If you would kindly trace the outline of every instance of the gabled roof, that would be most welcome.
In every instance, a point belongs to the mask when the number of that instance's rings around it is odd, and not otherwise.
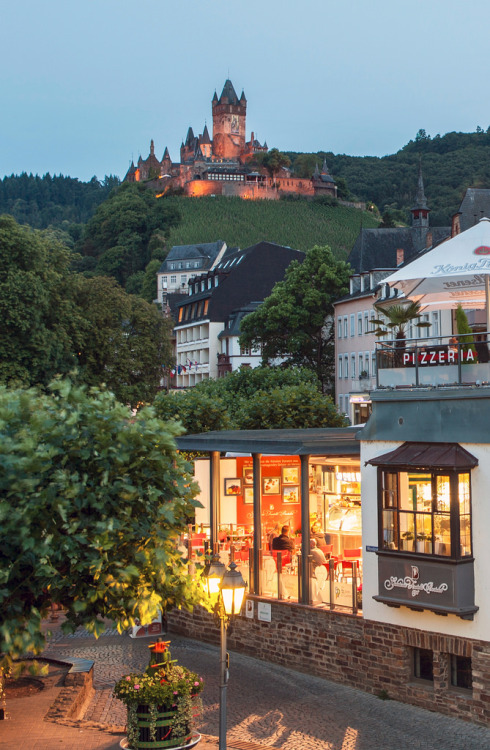
[[[459,210],[460,215],[460,225],[461,231],[465,231],[471,227],[480,220],[483,216],[490,217],[490,189],[486,189],[468,188],[461,203]]]
[[[203,266],[203,268],[209,268],[217,257],[226,244],[224,241],[219,240],[213,243],[205,243],[190,245],[173,246],[169,252],[166,258],[163,262],[159,270],[160,273],[168,271],[167,261],[186,260],[200,258],[209,259],[209,264]]]
[[[228,323],[227,327],[218,335],[218,339],[220,339],[231,337],[239,337],[241,330],[241,322],[245,316],[256,310],[263,302],[251,302],[238,309],[232,310],[226,322]]]
[[[388,269],[397,267],[397,249],[404,249],[404,261],[411,259],[417,254],[417,249],[413,241],[412,229],[408,227],[362,229],[359,234],[349,256],[348,261],[356,273],[367,272],[379,268]],[[435,245],[450,235],[450,227],[431,227],[428,231],[432,233],[432,244]]]

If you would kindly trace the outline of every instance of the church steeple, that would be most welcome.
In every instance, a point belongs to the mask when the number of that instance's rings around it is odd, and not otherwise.
[[[422,172],[421,161],[419,161],[419,165],[417,189],[415,199],[415,203],[411,210],[412,216],[412,235],[414,246],[418,250],[423,250],[426,246],[426,240],[429,229],[429,215],[430,209],[428,208],[427,201],[424,190],[424,186]]]

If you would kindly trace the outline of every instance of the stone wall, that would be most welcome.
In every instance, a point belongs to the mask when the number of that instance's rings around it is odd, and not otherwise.
[[[485,725],[490,725],[490,643],[454,637],[365,620],[358,616],[291,603],[266,600],[271,604],[271,622],[258,621],[256,617],[258,597],[248,597],[255,601],[255,619],[237,618],[232,627],[228,640],[229,648],[261,659],[380,695]],[[195,639],[215,643],[219,641],[219,627],[213,616],[197,607],[192,614],[175,609],[168,617],[169,629]],[[472,657],[473,690],[456,689],[450,685],[449,654]],[[434,651],[434,682],[413,678],[413,647],[428,649]]]

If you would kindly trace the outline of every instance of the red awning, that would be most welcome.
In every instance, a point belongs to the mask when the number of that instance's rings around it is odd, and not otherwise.
[[[375,466],[384,466],[413,469],[469,470],[478,465],[478,459],[466,450],[456,443],[436,443],[406,442],[395,450],[372,459],[365,463]]]

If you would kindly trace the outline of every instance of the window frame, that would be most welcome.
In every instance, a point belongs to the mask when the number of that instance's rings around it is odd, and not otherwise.
[[[473,526],[471,470],[467,468],[463,469],[436,469],[432,467],[414,469],[409,466],[392,466],[384,464],[378,467],[378,537],[379,549],[394,554],[422,555],[426,558],[441,560],[466,560],[473,559]],[[431,474],[431,511],[423,511],[416,507],[412,511],[401,507],[400,500],[402,493],[400,489],[400,474],[424,477],[424,475]],[[436,553],[434,517],[441,516],[449,516],[450,553]],[[430,551],[417,549],[417,525],[418,517],[431,520]],[[449,477],[449,512],[437,511],[437,477]],[[405,524],[401,523],[401,519],[410,516],[414,518],[414,532],[410,540],[414,542],[413,549],[404,549],[401,538]],[[459,479],[461,475],[468,475],[468,513],[460,514]],[[465,515],[469,515],[469,554],[462,555],[461,532],[461,518]],[[385,515],[394,514],[393,526],[396,537],[394,541],[385,540]],[[389,482],[383,481],[386,475],[396,475],[396,489],[387,489]],[[384,492],[396,493],[396,503],[391,505],[385,504]]]
[[[471,470],[467,468],[454,470],[429,467],[415,469],[409,466],[391,466],[386,464],[378,466],[378,550],[396,555],[422,556],[427,559],[458,561],[473,560],[473,534],[472,489]],[[416,507],[412,510],[401,507],[400,499],[402,494],[400,487],[400,474],[408,474],[414,476],[431,475],[431,511],[423,511]],[[449,516],[450,553],[436,553],[435,534],[436,536],[434,518],[438,516]],[[437,477],[449,477],[449,513],[437,509]],[[430,551],[425,544],[423,551],[417,543],[417,523],[418,517],[431,519]],[[414,532],[411,538],[413,549],[404,549],[402,545],[402,529],[406,526],[401,523],[401,516],[412,516],[414,523]],[[459,479],[461,475],[468,475],[468,513],[460,513]],[[465,515],[469,516],[469,554],[462,554],[461,518]],[[393,529],[397,539],[390,541],[387,534],[385,541],[385,515],[394,514]],[[385,504],[384,497],[385,492],[396,493],[395,503],[391,505]],[[387,474],[396,476],[396,489],[388,489],[389,482],[384,479]],[[386,530],[390,531],[387,524]]]

